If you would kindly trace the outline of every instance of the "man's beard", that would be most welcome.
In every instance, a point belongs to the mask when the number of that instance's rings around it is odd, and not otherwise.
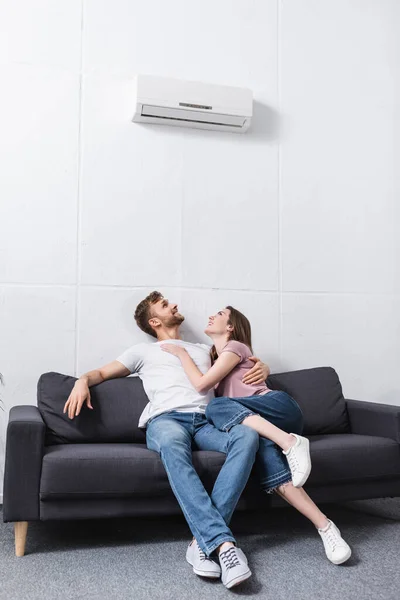
[[[175,314],[171,316],[168,320],[164,322],[164,326],[169,328],[171,327],[178,326],[185,320],[184,316],[179,313],[175,313]]]

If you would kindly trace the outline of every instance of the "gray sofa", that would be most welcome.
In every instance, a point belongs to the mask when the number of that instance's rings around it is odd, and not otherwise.
[[[139,517],[143,515],[169,515],[180,513],[180,508],[173,494],[158,454],[146,448],[144,431],[137,428],[138,419],[147,401],[140,379],[133,377],[109,380],[91,388],[93,411],[84,406],[79,416],[71,421],[62,411],[76,379],[59,373],[45,373],[38,381],[38,406],[30,405],[14,406],[10,411],[7,431],[4,485],[3,521],[15,523],[16,556],[24,556],[28,521],[125,517]],[[337,373],[330,366],[271,375],[267,381],[270,388],[284,390],[294,397],[302,408],[305,419],[304,433],[310,439],[313,468],[305,489],[319,503],[392,496],[400,496],[400,407],[345,399]],[[193,463],[206,488],[210,491],[226,456],[218,452],[198,451],[193,449]],[[286,504],[279,496],[263,494],[258,489],[256,473],[252,474],[236,510],[273,507]]]

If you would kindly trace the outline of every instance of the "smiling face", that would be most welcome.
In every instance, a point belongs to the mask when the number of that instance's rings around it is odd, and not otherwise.
[[[221,340],[223,339],[237,341],[246,344],[252,353],[253,353],[251,339],[251,326],[249,321],[246,316],[233,306],[229,305],[222,309],[215,314],[209,317],[208,324],[204,331],[214,342],[215,345],[218,339]]]
[[[184,317],[178,311],[178,307],[176,303],[170,303],[159,291],[155,290],[146,296],[137,306],[134,313],[134,317],[137,324],[140,329],[147,334],[155,338],[166,328],[177,327],[184,321]]]
[[[178,305],[169,301],[167,298],[162,297],[155,303],[151,305],[149,324],[153,329],[157,329],[161,327],[168,328],[179,326],[184,321],[184,317],[178,310]]]
[[[228,308],[224,308],[219,311],[214,315],[210,316],[208,320],[208,324],[204,332],[208,335],[215,335],[230,334],[233,330],[232,324],[230,322],[230,316],[231,312]]]

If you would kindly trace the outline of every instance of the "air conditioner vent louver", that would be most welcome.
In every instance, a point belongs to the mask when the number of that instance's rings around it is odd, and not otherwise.
[[[192,108],[202,109],[207,110],[212,110],[212,106],[208,106],[202,105],[194,104],[183,102],[179,102],[179,106],[187,107]]]
[[[242,127],[243,125],[243,117],[227,117],[227,115],[206,113],[199,111],[193,111],[178,109],[165,109],[164,107],[144,105],[142,107],[141,117],[150,117],[154,119],[167,119],[180,121],[184,121],[187,123],[207,123],[211,125]]]
[[[223,131],[242,132],[246,131],[250,125],[252,114],[252,92],[248,89],[214,85],[152,76],[138,75],[136,82],[136,92],[134,122],[138,122],[219,130]]]

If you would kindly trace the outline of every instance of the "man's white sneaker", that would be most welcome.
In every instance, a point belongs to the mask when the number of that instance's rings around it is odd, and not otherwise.
[[[327,557],[333,564],[338,565],[347,561],[351,555],[351,549],[341,536],[340,531],[334,523],[328,519],[329,523],[326,527],[322,529],[318,528],[318,532],[322,539]]]
[[[219,554],[219,558],[222,572],[222,581],[226,588],[230,589],[246,580],[251,576],[251,572],[248,566],[246,558],[242,550],[234,546],[233,546]]]
[[[296,439],[296,443],[286,451],[282,451],[287,458],[292,477],[292,482],[294,487],[302,487],[307,480],[311,471],[310,445],[308,439],[302,436],[296,434],[292,434]]]
[[[219,578],[221,575],[221,567],[217,562],[206,556],[199,546],[196,539],[189,546],[186,553],[186,560],[193,568],[193,572],[199,576],[211,578]]]

